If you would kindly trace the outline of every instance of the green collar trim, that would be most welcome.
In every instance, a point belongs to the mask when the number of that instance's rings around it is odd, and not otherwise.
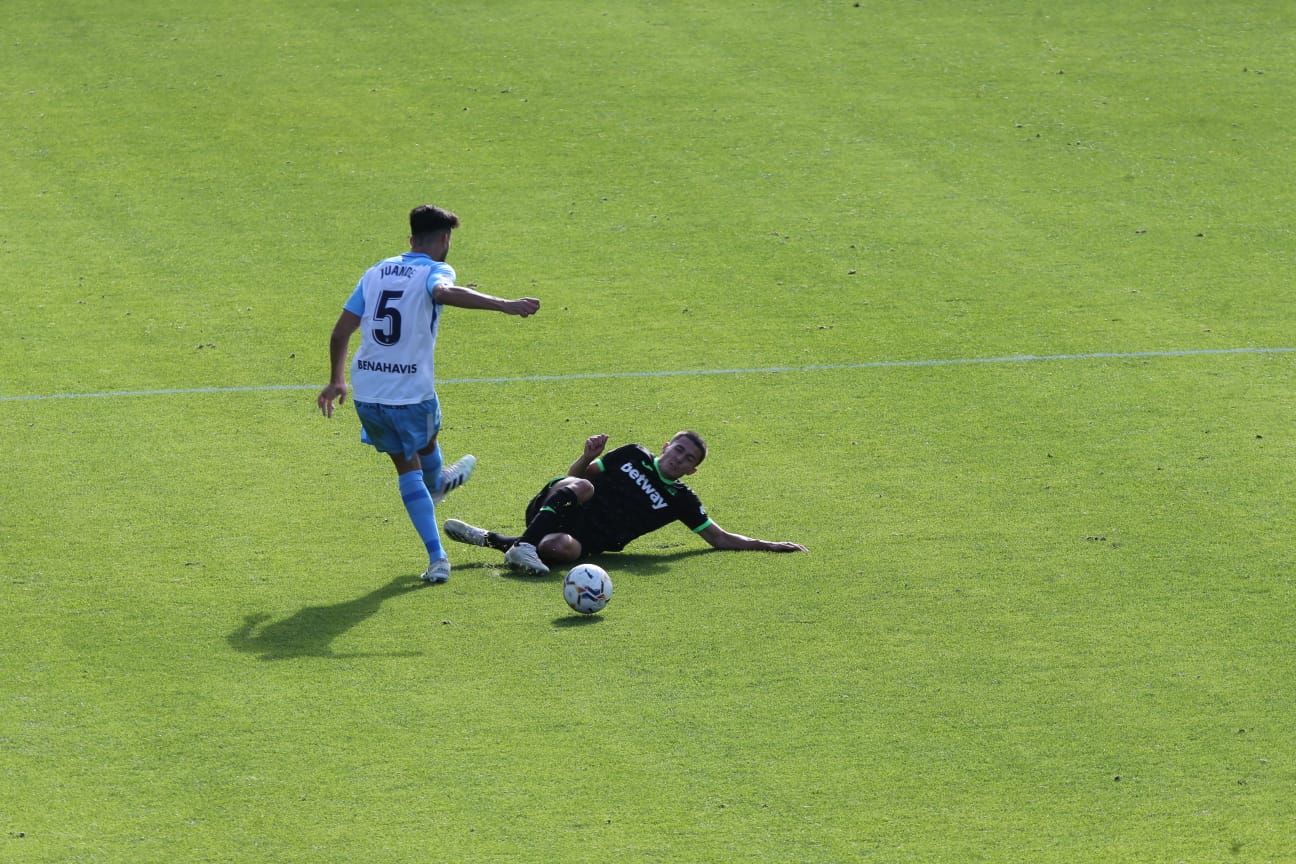
[[[661,481],[669,487],[674,487],[678,481],[665,478],[660,472],[659,463],[660,457],[654,457],[652,464],[653,471]]]

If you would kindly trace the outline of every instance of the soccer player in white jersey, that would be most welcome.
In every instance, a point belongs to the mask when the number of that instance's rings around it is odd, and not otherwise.
[[[332,418],[335,402],[344,403],[347,395],[346,366],[351,337],[359,328],[362,340],[351,364],[351,394],[362,425],[362,441],[389,455],[397,472],[400,493],[410,519],[427,548],[429,564],[421,579],[434,585],[449,580],[450,563],[442,547],[435,514],[435,503],[466,480],[476,460],[468,455],[445,470],[437,437],[442,423],[434,376],[434,349],[443,306],[494,311],[525,317],[537,312],[541,301],[530,297],[506,300],[457,285],[455,270],[446,263],[452,232],[460,223],[455,213],[430,205],[421,205],[410,212],[410,251],[378,262],[363,274],[338,319],[330,337],[331,379],[316,401],[324,416]]]

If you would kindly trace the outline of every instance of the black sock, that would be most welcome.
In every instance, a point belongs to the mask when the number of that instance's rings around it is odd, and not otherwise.
[[[565,512],[578,503],[575,492],[569,488],[562,488],[551,494],[527,527],[517,542],[527,543],[536,547],[545,536],[556,531],[561,525]]]
[[[487,546],[502,552],[506,551],[520,538],[513,536],[504,535],[494,532],[487,532],[486,537],[486,542]]]
[[[529,544],[536,547],[545,536],[555,531],[561,523],[561,519],[559,513],[546,504],[533,519],[517,542]]]

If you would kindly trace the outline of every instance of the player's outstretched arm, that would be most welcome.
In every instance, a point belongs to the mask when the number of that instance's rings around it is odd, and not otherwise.
[[[809,552],[806,547],[798,543],[782,541],[770,541],[752,538],[726,531],[713,522],[700,532],[700,536],[715,549],[734,551],[800,552]]]
[[[537,313],[541,302],[535,298],[505,299],[486,294],[471,288],[447,284],[439,284],[435,289],[433,295],[435,301],[442,304],[461,308],[503,312],[502,313],[524,317]]]

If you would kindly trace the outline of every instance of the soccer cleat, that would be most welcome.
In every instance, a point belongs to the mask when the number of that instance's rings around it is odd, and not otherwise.
[[[466,544],[484,547],[488,545],[487,538],[488,532],[482,529],[453,518],[445,521],[443,528],[445,533],[450,539]]]
[[[431,563],[427,570],[421,577],[422,581],[429,584],[442,584],[448,582],[450,575],[450,561],[446,558],[441,558],[436,561]]]
[[[507,550],[504,557],[507,564],[537,575],[543,575],[548,573],[549,569],[540,558],[535,547],[528,543],[517,542]]]
[[[440,481],[438,490],[432,494],[433,505],[439,505],[449,492],[453,491],[466,483],[474,470],[477,461],[474,455],[469,454],[462,457],[452,464],[443,468],[440,474]]]

